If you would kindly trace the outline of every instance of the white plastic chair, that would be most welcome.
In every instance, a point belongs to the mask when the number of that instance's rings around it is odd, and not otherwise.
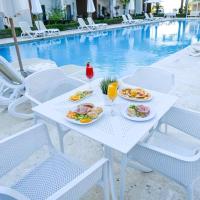
[[[148,89],[153,90],[164,93],[166,93],[170,92],[174,85],[174,75],[164,70],[158,68],[146,67],[145,68],[141,68],[135,71],[136,72],[132,75],[128,76],[121,79],[122,85],[125,84],[141,87]],[[121,185],[120,196],[122,197],[124,193],[124,185],[125,179],[124,181],[125,172],[127,165],[132,165],[130,166],[138,169],[144,172],[150,172],[153,170],[147,166],[143,165],[141,164],[143,163],[137,163],[137,159],[136,162],[131,164],[128,160],[127,158],[121,161]]]
[[[188,192],[188,196],[190,200],[194,199],[193,198],[193,187],[196,182],[200,177],[200,137],[199,133],[200,129],[200,113],[175,107],[173,107],[161,120],[157,130],[156,129],[153,135],[154,139],[151,138],[146,141],[139,144],[132,150],[128,156],[129,159],[136,161],[154,170],[159,172],[168,177],[174,180],[186,188]],[[174,134],[170,134],[169,131],[163,133],[159,127],[163,124],[166,124],[183,132],[184,134],[180,133],[176,138]],[[186,134],[193,139],[186,138],[183,143],[184,135]]]
[[[91,26],[86,24],[84,20],[82,18],[78,18],[79,27],[77,28],[80,30],[85,30],[85,29],[90,31],[95,28],[93,27],[95,26],[91,27]]]
[[[58,152],[52,145],[46,126],[43,124],[38,124],[26,130],[0,141],[0,164],[1,168],[0,173],[0,177],[6,176],[12,171],[16,172],[19,176],[15,179],[11,179],[11,186],[0,186],[0,199],[27,200],[57,200],[66,199],[73,200],[78,199],[82,196],[97,183],[100,183],[104,191],[104,199],[109,200],[109,177],[108,179],[109,171],[109,164],[108,160],[103,158],[90,167],[83,167],[71,158],[64,154]],[[24,167],[23,163],[25,163],[29,161],[29,166]],[[37,155],[38,157],[33,161],[32,156]],[[25,172],[18,171],[20,167]],[[31,159],[33,162],[30,162]]]
[[[77,79],[68,77],[64,74],[62,70],[58,68],[54,69],[51,69],[45,70],[32,74],[25,79],[25,86],[26,90],[25,95],[32,103],[32,106],[40,105],[40,104],[65,93],[80,86],[86,83],[82,81]],[[63,139],[65,135],[61,133],[65,132],[66,133],[71,130],[66,128],[60,126],[60,125],[56,124],[59,134],[59,136],[61,151],[64,152],[64,148]],[[59,130],[62,129],[62,131]]]
[[[35,24],[38,30],[40,30],[44,31],[49,35],[59,35],[60,34],[60,30],[58,29],[47,29],[43,22],[44,21],[35,21]]]
[[[107,24],[105,23],[95,24],[95,23],[92,18],[93,17],[88,17],[87,20],[91,28],[92,27],[97,28],[95,27],[100,28],[106,28]]]
[[[31,29],[28,23],[24,21],[22,22],[23,21],[19,22],[19,25],[22,31],[21,36],[22,37],[28,36],[31,37],[45,37],[46,33],[44,30],[33,30],[35,31],[31,30]]]
[[[150,67],[143,67],[138,69],[137,69],[133,75],[127,76],[121,79],[122,83],[128,84],[136,86],[141,87],[148,89],[157,91],[163,93],[169,93],[174,85],[175,79],[173,74],[162,69]]]

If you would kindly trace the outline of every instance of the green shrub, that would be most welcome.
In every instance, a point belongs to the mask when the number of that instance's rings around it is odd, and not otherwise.
[[[57,20],[58,21],[64,19],[65,15],[64,16],[64,11],[60,9],[54,9],[47,15],[49,16],[49,20]]]

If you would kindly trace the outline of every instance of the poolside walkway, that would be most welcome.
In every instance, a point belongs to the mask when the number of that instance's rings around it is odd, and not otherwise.
[[[200,59],[197,57],[195,58],[188,55],[188,47],[152,65],[155,67],[163,68],[174,73],[176,77],[176,84],[172,94],[175,94],[180,97],[177,104],[185,107],[200,111]],[[154,172],[145,174],[133,169],[127,168],[127,178],[125,196],[125,200],[186,200],[186,195],[184,189],[170,180]],[[66,152],[74,155],[85,163],[90,164],[102,156],[103,153],[101,145],[96,143],[93,141],[83,137],[76,133],[70,133],[65,138],[65,148]],[[0,139],[13,134],[18,131],[30,126],[33,122],[32,120],[24,120],[16,119],[11,116],[5,111],[0,113]],[[93,189],[85,196],[84,200],[103,200],[102,192],[98,189]],[[55,129],[51,126],[49,126],[51,133],[51,137],[55,145],[58,147],[58,138]],[[119,188],[119,165],[115,163],[116,184],[118,190]],[[196,192],[196,200],[200,199],[200,192]],[[119,157],[121,155],[115,154]],[[197,187],[198,191],[200,187]],[[73,66],[71,66],[72,70]]]
[[[55,35],[43,37],[35,38],[23,38],[19,37],[17,38],[19,43],[22,42],[32,41],[43,40],[49,38],[58,38],[64,36],[71,35],[75,35],[83,33],[95,32],[102,31],[110,30],[118,28],[127,27],[143,25],[148,24],[158,23],[158,21],[143,20],[139,23],[135,24],[119,24],[109,25],[105,28],[101,29],[97,29],[93,31],[83,30],[85,31],[83,31],[76,29],[69,30],[65,31],[61,31],[59,35]],[[6,38],[4,39],[0,39],[0,45],[14,44],[13,43],[13,39],[11,38]],[[180,18],[163,18],[163,20],[161,22],[177,20],[182,19]]]

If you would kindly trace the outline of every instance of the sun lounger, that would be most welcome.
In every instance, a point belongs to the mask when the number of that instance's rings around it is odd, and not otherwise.
[[[48,35],[59,35],[60,31],[59,29],[47,29],[43,22],[41,21],[35,21],[35,24],[38,30],[41,31],[39,30],[44,31],[46,31],[44,32]]]
[[[90,27],[92,26],[86,24],[84,20],[82,18],[78,18],[79,27],[77,28],[80,30],[87,30],[91,31],[95,29],[95,27],[94,26]]]
[[[152,13],[149,13],[150,20],[151,19],[156,21],[160,21],[164,19],[161,17],[154,17]]]
[[[92,18],[93,17],[88,17],[87,20],[88,22],[90,27],[92,27],[97,28],[95,27],[100,28],[106,28],[108,24],[104,23],[96,24],[95,23]]]
[[[147,13],[145,13],[145,20],[152,21],[155,19],[151,19]]]
[[[176,13],[174,12],[172,13],[166,13],[163,15],[167,18],[175,18],[176,17]]]
[[[22,31],[21,36],[21,37],[25,37],[27,36],[32,38],[35,37],[45,37],[46,33],[44,30],[33,30],[35,31],[31,30],[31,29],[28,23],[24,21],[25,22],[19,22],[19,25]]]
[[[200,43],[198,42],[199,43],[192,44],[189,49],[189,55],[195,57],[199,57],[200,55]]]
[[[25,90],[24,82],[24,78],[18,73],[14,67],[12,67],[10,63],[2,57],[0,55],[0,107],[3,108],[8,108],[10,113],[11,113],[15,116],[19,116],[21,118],[30,118],[30,115],[16,112],[15,108],[19,105],[20,102],[26,102],[24,98],[23,99],[24,88]]]
[[[126,15],[122,15],[122,20],[123,18],[122,24],[131,24],[133,22],[131,22],[127,19]]]
[[[24,84],[25,79],[21,75],[16,69],[16,66],[10,63],[4,58],[0,56],[0,107],[3,108],[7,108],[10,114],[13,116],[20,118],[28,119],[33,117],[33,115],[19,112],[17,109],[18,106],[27,102],[27,98],[24,97],[25,87],[25,82]],[[42,69],[45,69],[53,68],[53,65],[47,66],[49,65],[45,65],[45,68],[43,67]],[[28,71],[29,73],[31,72],[35,72],[36,68],[35,67],[33,71]],[[38,71],[42,68],[37,67]],[[27,62],[26,60],[25,63]],[[25,69],[26,71],[26,66]]]
[[[136,24],[141,22],[142,21],[144,20],[134,20],[130,14],[127,14],[127,18],[129,22],[133,23],[137,23]]]

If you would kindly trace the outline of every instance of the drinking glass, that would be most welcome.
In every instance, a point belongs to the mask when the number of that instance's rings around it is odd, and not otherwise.
[[[89,81],[89,83],[92,79],[94,75],[94,71],[92,66],[88,63],[86,67],[86,76]],[[90,89],[91,87],[91,85],[89,84]]]
[[[112,102],[111,109],[111,115],[114,116],[114,112],[113,108],[114,100],[115,100],[117,96],[117,92],[118,84],[114,83],[112,83],[108,85],[108,89],[107,93],[108,97]]]

